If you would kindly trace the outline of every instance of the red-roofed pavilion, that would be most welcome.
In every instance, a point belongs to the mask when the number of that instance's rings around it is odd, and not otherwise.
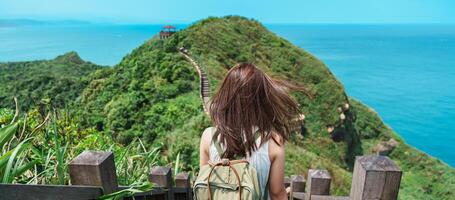
[[[176,32],[176,27],[171,25],[167,25],[165,26],[164,26],[160,32],[160,38],[162,39],[166,39],[172,35],[172,34]]]

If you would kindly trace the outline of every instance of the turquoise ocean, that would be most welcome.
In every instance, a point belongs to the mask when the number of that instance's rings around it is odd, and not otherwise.
[[[383,120],[404,138],[407,143],[455,167],[455,25],[319,25],[315,24],[293,25],[266,25],[269,29],[320,58],[343,84],[349,95],[365,103],[379,113]],[[102,65],[114,65],[120,61],[122,57],[151,37],[161,29],[162,25],[121,25],[95,24],[73,25],[69,24],[59,25],[0,26],[0,62],[15,61],[25,61],[41,59],[50,59],[69,51],[77,51],[83,59]],[[178,28],[183,28],[187,25],[177,25]]]

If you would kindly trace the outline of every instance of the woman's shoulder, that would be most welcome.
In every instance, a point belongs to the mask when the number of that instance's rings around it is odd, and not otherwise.
[[[271,145],[278,146],[283,146],[285,145],[285,141],[283,137],[279,134],[275,132],[271,132],[270,135],[269,143],[274,143]]]
[[[216,127],[210,126],[211,127],[207,127],[204,131],[205,132],[214,132],[216,129]]]
[[[269,156],[271,161],[275,160],[275,158],[279,157],[284,156],[285,152],[285,142],[284,140],[279,134],[272,132],[270,136],[270,138],[268,142],[269,150]]]
[[[210,140],[212,136],[216,129],[215,127],[208,127],[203,131],[201,139],[202,137],[202,139],[206,138],[210,138]]]
[[[205,129],[202,134],[201,139],[201,145],[208,146],[211,142],[214,131],[216,130],[215,127],[209,127]]]

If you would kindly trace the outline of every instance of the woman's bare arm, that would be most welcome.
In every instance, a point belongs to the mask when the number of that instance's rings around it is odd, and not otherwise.
[[[200,166],[202,166],[208,163],[209,159],[209,149],[211,141],[211,133],[210,128],[206,128],[208,129],[205,129],[201,137],[200,146]]]
[[[269,154],[271,162],[271,165],[269,177],[269,188],[270,198],[273,200],[287,200],[287,195],[286,190],[284,186],[284,176],[285,154],[285,146],[281,138],[275,136],[275,140],[281,144],[278,145],[274,140],[269,140]]]

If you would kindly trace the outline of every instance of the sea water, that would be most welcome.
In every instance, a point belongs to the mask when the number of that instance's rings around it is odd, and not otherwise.
[[[452,166],[455,166],[455,25],[308,25],[292,26],[276,25],[270,27],[273,31],[312,53],[323,61],[343,84],[349,95],[363,102],[377,111],[383,120],[404,138],[406,142],[431,155],[439,158]]]
[[[344,85],[348,94],[373,108],[382,118],[391,127],[411,145],[455,167],[455,25],[266,25],[269,29],[320,58]],[[0,27],[0,62],[50,59],[69,51],[77,51],[83,59],[99,64],[112,66],[120,61],[122,57],[157,33],[163,25],[76,25],[18,26]],[[184,28],[185,24],[177,27]]]
[[[75,51],[80,55],[82,59],[103,65],[116,65],[127,54],[160,31],[162,25],[108,25],[104,24],[74,25],[40,25],[0,27],[0,62],[7,61],[25,61],[41,59],[51,59],[70,51]]]

